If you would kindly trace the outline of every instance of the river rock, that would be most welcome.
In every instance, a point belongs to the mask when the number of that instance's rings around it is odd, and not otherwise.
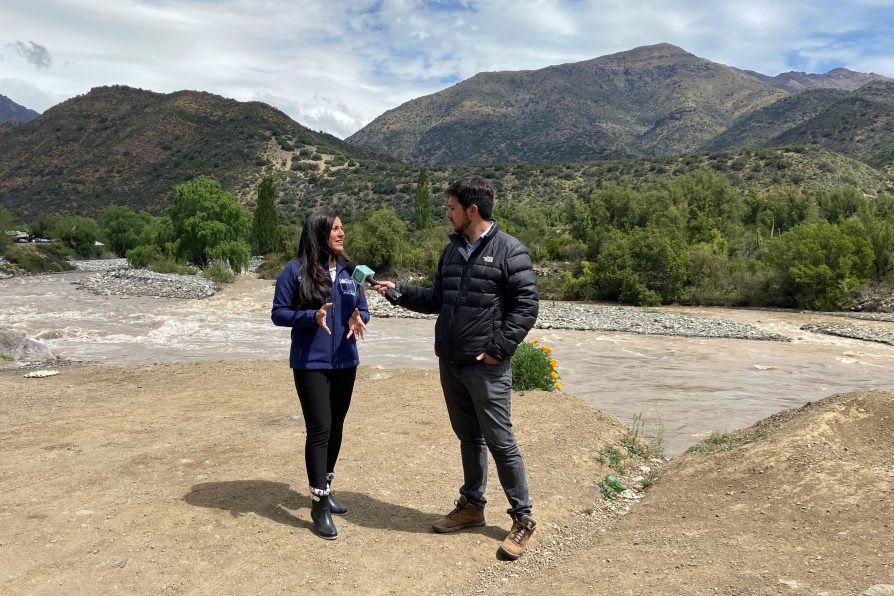
[[[860,593],[860,596],[894,596],[894,585],[888,584],[877,584],[867,589]]]
[[[49,348],[44,344],[26,336],[24,334],[8,330],[0,330],[0,354],[4,354],[16,361],[42,361],[55,359],[56,357]]]

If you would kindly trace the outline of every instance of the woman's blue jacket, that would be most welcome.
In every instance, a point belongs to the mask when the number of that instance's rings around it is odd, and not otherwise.
[[[355,282],[341,264],[337,266],[331,299],[325,300],[334,304],[327,312],[326,323],[333,334],[329,334],[313,320],[317,309],[297,309],[300,272],[299,261],[294,259],[289,261],[277,279],[271,313],[272,322],[278,326],[291,327],[290,367],[294,369],[330,369],[351,368],[359,366],[359,359],[355,336],[347,337],[349,319],[355,308],[359,310],[362,319],[366,324],[370,318],[364,288]]]

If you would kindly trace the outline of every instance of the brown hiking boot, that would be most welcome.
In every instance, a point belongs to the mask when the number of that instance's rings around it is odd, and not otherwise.
[[[439,533],[448,533],[467,528],[485,526],[484,508],[476,506],[468,502],[465,496],[461,496],[455,503],[455,508],[443,518],[436,521],[432,524],[432,530]]]
[[[513,525],[509,533],[500,546],[500,552],[506,557],[511,560],[517,560],[525,551],[528,543],[536,527],[536,522],[529,516],[513,517]]]

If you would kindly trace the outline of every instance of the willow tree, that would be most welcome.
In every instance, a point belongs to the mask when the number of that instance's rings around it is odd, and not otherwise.
[[[166,211],[174,227],[172,231],[176,256],[203,268],[215,260],[226,261],[234,271],[239,271],[248,263],[250,256],[250,246],[246,240],[250,231],[251,215],[232,193],[225,192],[217,181],[208,177],[201,177],[176,187],[176,196]]]

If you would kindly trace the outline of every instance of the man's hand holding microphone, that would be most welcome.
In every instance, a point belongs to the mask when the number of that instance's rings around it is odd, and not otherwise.
[[[392,282],[388,281],[379,281],[374,278],[375,271],[364,265],[359,265],[350,260],[345,266],[346,270],[350,273],[355,282],[361,285],[368,283],[377,292],[388,300],[392,305],[397,305],[402,294],[396,289],[396,285]]]

